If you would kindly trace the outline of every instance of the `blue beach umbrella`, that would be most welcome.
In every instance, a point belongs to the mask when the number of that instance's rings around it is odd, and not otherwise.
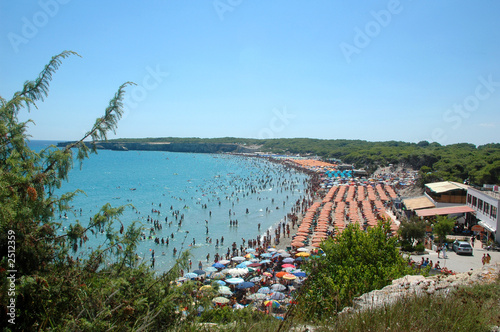
[[[217,262],[213,264],[212,267],[217,268],[224,268],[225,266],[225,265]]]
[[[306,273],[301,271],[297,271],[299,272],[293,272],[292,274],[298,277],[306,277]]]
[[[232,284],[238,284],[244,282],[244,279],[240,278],[230,278],[226,279],[226,282]]]
[[[221,280],[218,280],[215,282],[221,286],[225,286],[226,284],[227,283]]]
[[[260,261],[261,264],[271,263],[271,260],[267,259]]]
[[[261,257],[266,258],[270,258],[274,255],[270,253],[265,253],[261,255],[259,256]]]
[[[272,290],[268,287],[262,287],[256,292],[264,294],[269,294],[273,292],[273,290]]]
[[[256,285],[252,282],[244,282],[239,284],[235,287],[238,289],[245,289],[250,288]]]
[[[206,266],[205,271],[210,272],[214,272],[218,270],[214,267],[209,266],[211,267],[207,267]]]
[[[198,274],[194,273],[186,273],[184,276],[184,277],[189,279],[193,279],[198,277]]]

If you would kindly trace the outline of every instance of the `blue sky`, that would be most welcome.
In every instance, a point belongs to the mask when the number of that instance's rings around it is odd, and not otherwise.
[[[121,83],[132,81],[139,85],[127,89],[126,110],[116,134],[108,137],[253,137],[257,138],[306,137],[329,139],[360,139],[372,141],[398,140],[412,142],[427,140],[447,144],[462,142],[480,144],[500,142],[500,1],[328,1],[259,0],[159,1],[85,1],[71,0],[11,1],[1,0],[0,8],[0,96],[7,98],[20,89],[24,81],[35,78],[52,56],[64,50],[73,50],[83,56],[66,59],[51,83],[49,97],[30,113],[21,114],[20,119],[34,119],[29,131],[33,139],[71,140],[80,138],[102,113]]]

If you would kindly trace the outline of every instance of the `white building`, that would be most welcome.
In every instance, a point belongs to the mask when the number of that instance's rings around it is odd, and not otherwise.
[[[467,194],[467,200],[466,204],[475,210],[475,215],[478,220],[478,224],[483,227],[488,234],[488,236],[492,235],[496,242],[500,242],[500,233],[496,231],[499,229],[499,221],[498,212],[500,208],[500,193],[492,191],[482,191],[469,187]]]

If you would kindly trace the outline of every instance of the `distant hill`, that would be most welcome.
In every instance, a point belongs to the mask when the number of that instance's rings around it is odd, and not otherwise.
[[[471,184],[500,184],[500,143],[495,143],[478,146],[466,143],[455,144],[442,146],[438,143],[431,143],[424,141],[413,143],[398,141],[372,142],[361,140],[345,140],[341,139],[331,140],[304,138],[256,139],[228,137],[218,138],[187,138],[165,137],[163,138],[124,138],[109,140],[110,143],[160,143],[183,144],[222,144],[227,147],[227,144],[239,146],[239,151],[254,151],[259,150],[263,152],[282,153],[306,155],[316,155],[325,159],[330,158],[339,159],[346,163],[354,164],[356,168],[364,168],[372,172],[379,167],[391,164],[403,166],[421,171],[423,183],[444,180],[451,180],[461,182],[468,180]]]

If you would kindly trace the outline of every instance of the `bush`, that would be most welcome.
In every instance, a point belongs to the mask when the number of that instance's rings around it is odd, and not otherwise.
[[[418,243],[415,247],[415,251],[418,252],[425,252],[425,247],[423,243]]]
[[[413,252],[414,250],[414,248],[410,242],[406,241],[402,241],[401,244],[401,250],[407,252]]]

